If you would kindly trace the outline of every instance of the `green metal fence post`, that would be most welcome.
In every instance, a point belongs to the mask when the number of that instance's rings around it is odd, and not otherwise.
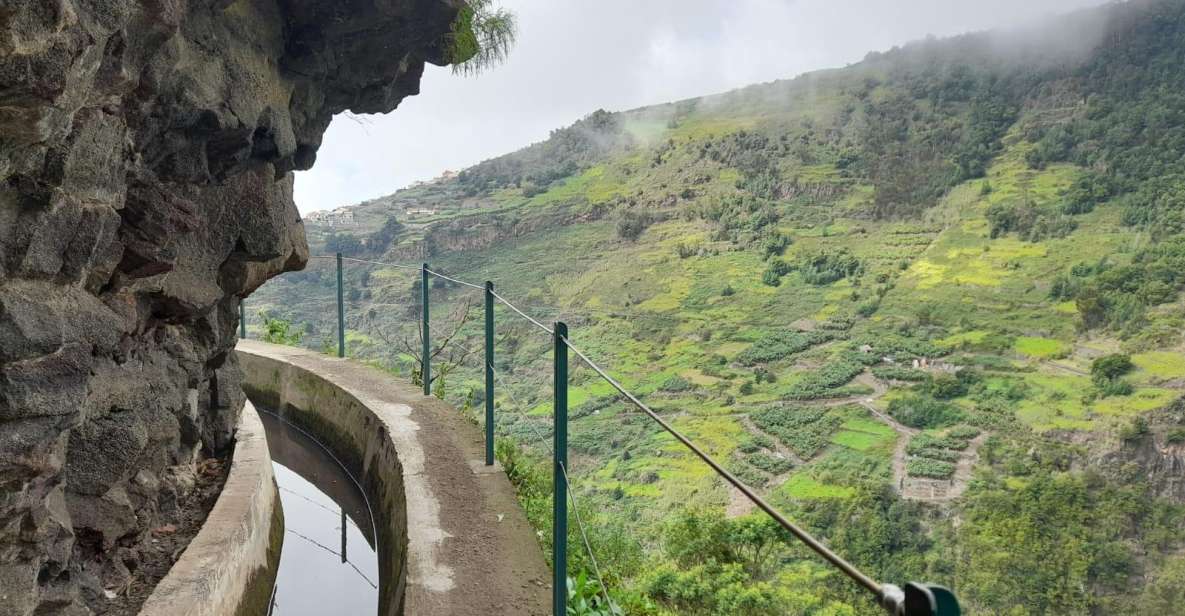
[[[240,322],[239,326],[240,334],[240,339],[246,339],[247,335],[245,313],[245,298],[240,298],[238,309],[239,309],[239,316]]]
[[[494,407],[494,302],[493,292],[494,284],[488,280],[485,284],[485,427],[486,455],[485,464],[491,467],[494,463],[494,428],[495,424]]]
[[[348,562],[347,555],[347,528],[346,515],[344,511],[344,507],[340,507],[340,529],[341,551],[340,553],[341,563],[344,564]]]
[[[337,301],[338,323],[338,350],[337,354],[339,358],[345,357],[345,324],[344,309],[343,286],[343,264],[342,253],[336,253],[337,273]]]
[[[554,410],[555,414],[553,479],[554,483],[553,508],[553,616],[566,616],[567,584],[567,549],[568,519],[567,496],[568,486],[566,470],[568,462],[568,390],[568,368],[567,325],[557,321],[554,330]]]
[[[430,364],[429,299],[429,278],[428,263],[423,263],[421,274],[422,334],[422,349],[421,372],[424,395],[431,395]]]

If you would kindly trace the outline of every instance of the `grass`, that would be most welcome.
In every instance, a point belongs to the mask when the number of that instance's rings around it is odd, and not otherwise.
[[[1066,356],[1070,349],[1069,345],[1059,340],[1047,338],[1028,336],[1020,336],[1015,339],[1014,347],[1015,351],[1025,356],[1042,359]]]
[[[825,483],[816,480],[805,474],[800,473],[792,476],[780,489],[782,493],[790,498],[803,500],[842,499],[852,497],[855,492],[854,488]]]
[[[1185,354],[1173,351],[1151,351],[1131,355],[1132,362],[1141,370],[1156,379],[1173,379],[1185,377]]]
[[[861,418],[850,418],[843,422],[840,430],[831,436],[831,442],[861,452],[879,452],[884,453],[890,451],[897,438],[896,432],[890,427],[878,421]]]

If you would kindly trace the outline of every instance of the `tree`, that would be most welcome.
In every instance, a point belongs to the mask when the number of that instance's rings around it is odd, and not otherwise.
[[[367,241],[367,246],[370,251],[378,253],[386,250],[404,230],[404,225],[397,220],[393,215],[385,220],[383,225],[379,231],[374,233]]]
[[[435,396],[444,398],[446,377],[475,351],[454,341],[471,318],[473,305],[469,300],[455,308],[447,320],[452,325],[448,328],[432,327],[433,334],[428,359],[432,366],[430,378]],[[417,327],[415,340],[404,335],[397,339],[393,333],[383,329],[377,329],[373,332],[391,348],[400,348],[414,359],[412,379],[414,384],[423,384],[422,368],[423,360],[423,327]],[[422,322],[417,313],[416,322]]]
[[[332,232],[326,239],[325,245],[328,252],[335,253],[341,253],[348,256],[359,254],[362,250],[363,246],[361,240],[353,234],[342,232]]]
[[[623,210],[617,222],[616,229],[618,236],[629,241],[636,241],[641,235],[653,222],[653,216],[647,211],[643,211]]]
[[[1091,369],[1092,379],[1097,383],[1114,380],[1131,371],[1134,367],[1129,355],[1123,354],[1111,354],[1096,359],[1092,362]]]
[[[478,74],[505,61],[517,38],[517,19],[513,12],[495,5],[494,0],[468,0],[453,23],[448,39],[447,57],[454,73],[469,76]]]

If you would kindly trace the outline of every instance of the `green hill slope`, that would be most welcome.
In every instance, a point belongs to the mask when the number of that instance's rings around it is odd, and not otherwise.
[[[701,445],[839,552],[884,581],[926,579],[954,586],[970,613],[1168,613],[1185,598],[1185,490],[1179,473],[1185,462],[1185,356],[1181,338],[1185,257],[1185,6],[1180,2],[1131,2],[1075,14],[1030,30],[915,43],[854,65],[709,97],[620,113],[597,112],[537,145],[308,224],[314,254],[339,250],[369,260],[432,265],[466,281],[487,280],[541,321],[566,320],[574,341]],[[600,563],[618,601],[632,614],[844,614],[877,612],[852,586],[779,535],[708,471],[586,369],[573,372],[573,479]],[[499,313],[500,453],[546,543],[549,517],[539,435],[550,437],[550,341],[512,315]],[[419,274],[391,267],[355,265],[347,270],[349,351],[413,378]],[[459,331],[442,353],[438,393],[467,409],[480,405],[480,330],[479,298],[465,288],[440,284],[431,289],[436,332]],[[269,283],[250,299],[252,307],[305,328],[306,345],[333,345],[333,273],[327,260]]]

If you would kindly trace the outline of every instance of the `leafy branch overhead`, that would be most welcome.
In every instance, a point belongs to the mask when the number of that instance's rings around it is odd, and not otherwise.
[[[517,38],[517,20],[513,12],[495,5],[493,0],[469,0],[467,4],[459,13],[448,36],[448,59],[455,74],[476,75],[505,61]]]

